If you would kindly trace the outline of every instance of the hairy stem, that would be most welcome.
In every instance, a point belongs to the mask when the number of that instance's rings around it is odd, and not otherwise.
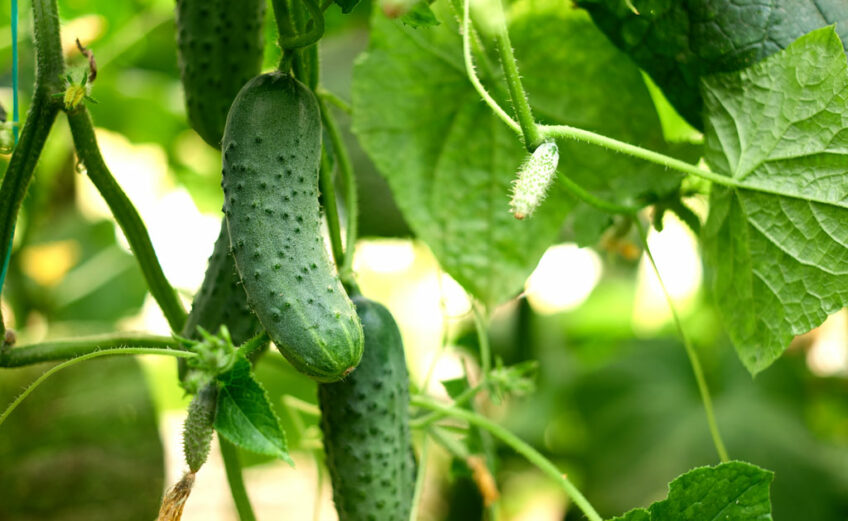
[[[319,182],[322,198],[323,207],[325,212],[332,251],[335,263],[341,274],[341,267],[344,261],[344,253],[341,236],[340,223],[333,179],[333,170],[330,165],[330,161],[327,153],[326,146],[322,150],[321,164]]]
[[[714,412],[712,401],[700,361],[694,348],[690,342],[685,332],[673,301],[663,281],[647,241],[647,235],[644,227],[639,220],[634,219],[648,259],[659,282],[673,318],[676,327],[683,344],[695,377],[705,412],[712,440],[718,455],[722,463],[729,461],[728,454],[720,433]]]
[[[514,108],[521,130],[527,150],[533,152],[542,142],[542,137],[534,120],[527,96],[521,82],[517,64],[509,38],[506,22],[506,17],[500,0],[498,0],[500,13],[498,15],[499,20],[495,38],[503,69]]]
[[[156,348],[180,350],[184,349],[177,341],[170,337],[129,333],[118,333],[114,334],[48,341],[14,348],[9,351],[0,366],[10,368],[26,366],[44,362],[65,360],[108,349],[116,349],[133,347],[144,348]]]
[[[67,113],[74,142],[79,159],[85,166],[88,175],[106,202],[126,237],[140,266],[151,293],[161,309],[173,331],[181,331],[187,316],[176,292],[163,273],[146,228],[136,209],[116,181],[103,160],[97,143],[93,125],[88,112],[83,105],[79,109]]]
[[[443,411],[446,415],[466,421],[470,424],[487,431],[527,459],[538,468],[557,482],[574,502],[584,513],[590,521],[602,521],[601,517],[583,495],[556,466],[535,449],[504,428],[478,414],[467,410],[440,404],[426,398],[414,396],[411,400],[412,405],[436,411]]]
[[[219,435],[218,439],[222,456],[224,462],[227,479],[240,521],[257,521],[249,500],[243,479],[241,464],[236,446]]]
[[[463,0],[463,7],[462,32],[463,53],[466,70],[470,81],[479,94],[495,114],[497,116],[515,132],[521,134],[522,132],[521,126],[512,119],[498,104],[485,89],[476,74],[473,61],[471,49],[471,39],[470,0]]]
[[[126,348],[108,349],[92,352],[66,361],[51,368],[40,376],[21,393],[7,408],[0,416],[0,426],[12,412],[30,394],[42,383],[52,375],[61,370],[76,364],[96,357],[120,355],[136,355],[143,354],[162,355],[186,358],[198,356],[194,353],[172,349],[145,348],[133,347],[124,347]]]
[[[346,223],[346,239],[343,260],[339,270],[342,280],[350,279],[352,275],[353,256],[358,233],[358,203],[356,179],[351,160],[347,149],[336,121],[323,99],[319,96],[318,98],[324,125],[329,137],[341,176],[342,186],[345,193]]]

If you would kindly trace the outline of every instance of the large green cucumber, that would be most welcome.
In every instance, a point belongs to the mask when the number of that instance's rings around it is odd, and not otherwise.
[[[415,483],[415,465],[410,436],[408,408],[409,404],[408,377],[401,337],[393,317],[386,308],[363,297],[358,296],[353,299],[365,334],[365,351],[358,369],[341,382],[319,385],[318,394],[322,414],[321,427],[323,431],[327,465],[332,479],[334,500],[340,521],[408,521]]]
[[[258,76],[245,85],[232,104],[223,139],[223,187],[225,196],[224,211],[228,225],[233,253],[250,305],[273,342],[296,369],[319,381],[326,382],[338,380],[355,368],[363,354],[362,330],[352,304],[339,280],[325,247],[318,198],[318,173],[320,164],[321,126],[319,107],[311,91],[289,75],[276,71]]]
[[[178,57],[185,94],[189,122],[202,138],[215,148],[219,148],[230,104],[241,87],[261,70],[264,48],[263,23],[267,0],[177,0],[176,16]]]

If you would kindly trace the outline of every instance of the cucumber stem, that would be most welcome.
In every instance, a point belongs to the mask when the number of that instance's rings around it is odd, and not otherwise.
[[[194,353],[172,349],[143,348],[137,347],[124,347],[126,348],[108,349],[91,352],[66,361],[51,368],[41,375],[22,392],[0,415],[0,426],[4,422],[9,415],[16,409],[18,405],[42,383],[48,378],[57,372],[61,370],[87,360],[94,358],[103,356],[147,354],[171,356],[185,358],[190,358],[198,355]]]
[[[521,82],[517,64],[509,38],[506,22],[506,17],[502,3],[498,0],[498,22],[495,37],[497,48],[501,59],[501,63],[513,105],[523,136],[526,149],[532,153],[542,142],[542,136],[533,117],[527,96]]]
[[[708,386],[696,351],[686,335],[674,303],[663,281],[658,268],[647,241],[647,233],[641,221],[634,219],[647,256],[660,285],[672,315],[673,320],[683,344],[698,386],[699,391],[713,443],[721,462],[725,463],[729,461],[728,453],[718,427]]]
[[[123,333],[113,334],[48,341],[14,348],[10,350],[0,367],[21,367],[46,362],[64,360],[107,349],[117,349],[131,347],[158,348],[176,350],[184,350],[177,341],[170,337],[143,334]]]
[[[243,479],[241,462],[240,462],[237,447],[219,435],[218,439],[222,456],[224,462],[227,479],[240,521],[257,521],[249,500]]]
[[[501,426],[478,414],[467,410],[440,404],[426,398],[414,396],[410,399],[412,405],[444,413],[449,416],[466,421],[470,424],[487,431],[520,454],[542,471],[548,475],[558,483],[572,500],[583,512],[590,521],[603,521],[601,517],[585,497],[554,464],[535,449]]]
[[[341,175],[342,187],[345,193],[346,227],[346,239],[343,258],[339,270],[343,283],[352,279],[353,259],[358,232],[358,200],[356,178],[347,148],[333,114],[319,94],[318,99],[324,126],[329,136],[331,144]]]
[[[326,219],[334,260],[340,274],[345,257],[341,238],[340,223],[333,179],[333,172],[327,152],[326,147],[322,147],[321,156],[321,164],[319,182],[323,207],[325,211]]]
[[[90,116],[83,104],[78,109],[68,112],[68,119],[79,160],[85,165],[88,176],[101,194],[126,237],[140,266],[151,293],[161,309],[173,331],[181,331],[187,316],[186,312],[176,292],[165,276],[157,257],[147,230],[135,207],[110,172],[101,155]]]

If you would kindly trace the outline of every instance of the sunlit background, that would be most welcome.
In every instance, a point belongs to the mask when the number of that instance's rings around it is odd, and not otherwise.
[[[577,482],[603,513],[614,514],[664,496],[668,480],[694,465],[714,462],[694,383],[661,285],[634,231],[618,243],[579,248],[566,231],[559,242],[547,250],[515,299],[495,311],[490,333],[495,355],[508,364],[539,359],[538,392],[497,407],[482,401],[481,408],[549,456]],[[104,159],[143,217],[165,273],[188,305],[201,282],[220,224],[219,154],[187,128],[174,51],[171,1],[62,0],[63,46],[75,64],[74,36],[92,45],[101,68],[91,109]],[[650,230],[647,242],[686,331],[701,354],[732,455],[777,471],[774,492],[776,519],[846,520],[848,516],[848,317],[844,310],[830,317],[822,327],[796,340],[785,357],[753,382],[737,361],[713,309],[695,235],[687,226],[668,213],[662,231]],[[166,321],[147,292],[121,231],[112,224],[108,208],[76,162],[64,118],[58,118],[19,223],[18,241],[3,302],[5,320],[16,325],[22,345],[51,338],[120,330],[170,334]],[[140,419],[150,402],[164,450],[164,478],[156,477],[158,448],[116,456],[119,439],[106,457],[82,441],[89,436],[62,407],[74,400],[56,392],[96,397],[104,366],[100,361],[70,370],[54,387],[46,384],[0,431],[0,520],[67,519],[129,519],[158,500],[150,495],[133,510],[138,484],[117,478],[117,462],[144,471],[132,458],[152,461],[148,482],[169,486],[184,472],[180,432],[188,399],[176,383],[176,364],[169,358],[139,357],[143,378],[126,376],[142,390],[106,427]],[[477,349],[468,294],[441,268],[425,245],[414,240],[388,197],[388,191],[361,152],[354,150],[364,216],[353,263],[364,294],[390,307],[402,330],[413,387],[445,397],[440,381],[474,373]],[[314,384],[297,376],[273,349],[259,365],[259,375],[271,393],[288,433],[297,468],[245,454],[247,486],[259,519],[335,520],[328,480],[320,465],[320,438],[314,418],[286,404],[286,395],[314,404]],[[497,470],[503,521],[579,520],[560,490],[517,456],[501,447],[502,466]],[[480,512],[480,499],[467,471],[459,470],[445,451],[431,450],[420,519],[474,519]],[[348,20],[331,11],[323,57],[325,86],[349,99],[350,61],[365,46],[368,5],[364,2]],[[185,509],[184,520],[236,520],[216,444]],[[11,107],[9,1],[0,1],[0,77],[2,106]],[[25,105],[31,90],[32,58],[26,9],[23,5],[21,42],[22,100]],[[61,488],[99,472],[115,481],[87,489],[93,503],[62,496]],[[4,403],[44,368],[0,373],[0,393]],[[54,497],[35,501],[27,479],[40,480],[55,474],[55,487],[37,493]],[[78,410],[100,415],[96,398]],[[58,426],[51,432],[50,414],[59,415]],[[269,42],[267,64],[276,62]],[[129,361],[120,371],[137,371]],[[702,197],[691,204],[704,209]]]

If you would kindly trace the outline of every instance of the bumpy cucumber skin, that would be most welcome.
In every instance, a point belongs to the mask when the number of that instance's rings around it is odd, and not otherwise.
[[[214,147],[219,148],[230,104],[241,87],[261,70],[264,46],[263,23],[267,0],[177,0],[176,18],[178,55],[182,81],[184,88],[189,122],[205,141]]]
[[[408,376],[401,337],[396,324],[389,311],[381,305],[358,295],[354,300],[365,334],[365,350],[361,363],[353,373],[340,382],[319,385],[318,394],[322,414],[321,427],[324,434],[326,461],[332,479],[334,500],[340,521],[408,521],[415,483],[415,465],[410,436],[408,409],[409,403]]]
[[[217,403],[217,386],[214,382],[203,387],[194,397],[189,406],[187,418],[184,425],[183,436],[183,444],[186,461],[191,471],[196,473],[205,462],[209,454],[212,437],[214,430],[214,425]]]
[[[302,84],[288,75],[276,71],[258,76],[245,85],[234,101],[229,114],[223,140],[223,186],[225,197],[224,210],[230,234],[233,255],[251,307],[273,342],[296,369],[320,382],[337,381],[355,368],[362,355],[363,343],[362,330],[353,306],[336,274],[325,247],[318,198],[318,172],[320,164],[321,136],[320,112],[314,95]]]
[[[226,325],[234,345],[240,345],[262,331],[258,320],[247,304],[247,299],[230,252],[230,243],[228,231],[224,220],[212,254],[209,260],[203,284],[195,296],[190,313],[181,334],[188,339],[196,337],[197,325],[212,333],[216,333],[221,325]]]

